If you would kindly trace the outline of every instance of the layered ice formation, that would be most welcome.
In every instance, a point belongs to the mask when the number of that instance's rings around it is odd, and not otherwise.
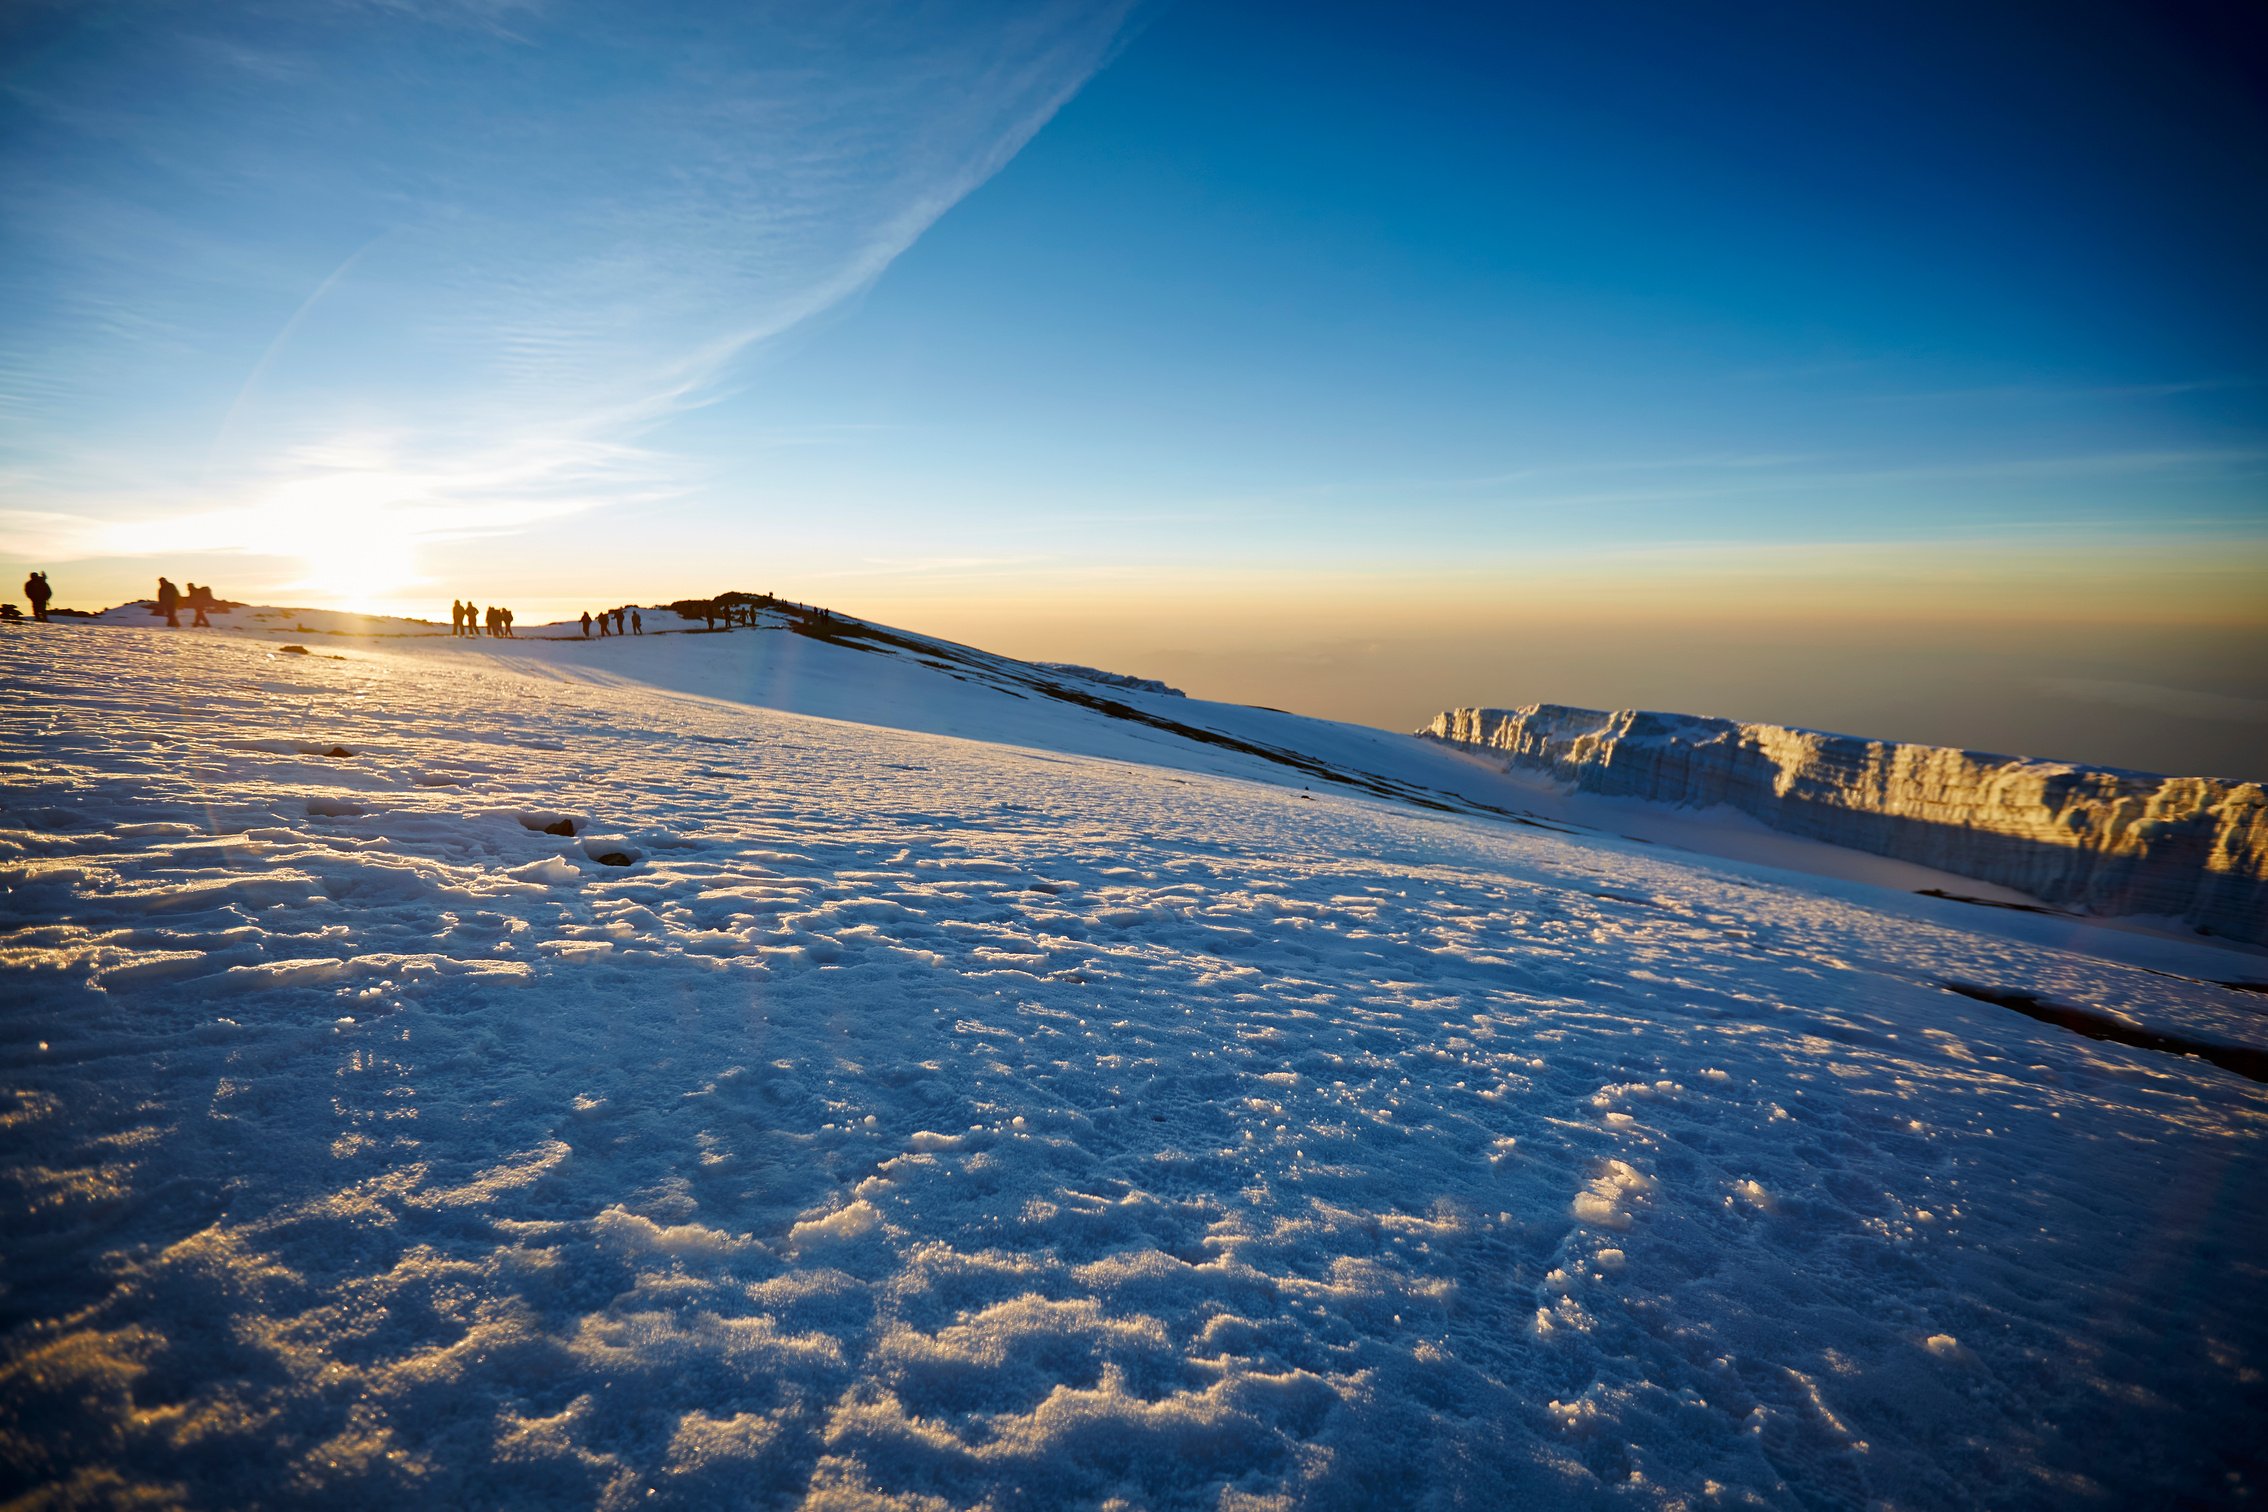
[[[1782,831],[2017,888],[2049,903],[2095,913],[2170,917],[2209,933],[2268,943],[2268,795],[2258,783],[2164,776],[1711,718],[1632,710],[1609,712],[1538,703],[1517,709],[1461,708],[1438,714],[1421,735],[1503,758],[1512,770],[1543,774],[1586,792],[1698,807],[1728,805]]]

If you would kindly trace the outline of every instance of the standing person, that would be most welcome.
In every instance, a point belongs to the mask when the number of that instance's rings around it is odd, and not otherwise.
[[[642,623],[642,617],[637,609],[632,609],[630,616],[633,634],[642,636],[643,632]]]
[[[514,618],[513,611],[506,607],[501,612],[502,628],[505,638],[514,638]]]
[[[626,634],[625,625],[626,608],[618,607],[613,613],[616,635]]]
[[[466,635],[470,637],[477,636],[478,632],[475,627],[481,620],[481,611],[477,605],[468,600],[466,604]]]
[[[590,639],[592,618],[588,611],[584,611],[581,616],[581,627],[583,638]]]
[[[157,612],[164,616],[169,627],[179,628],[177,613],[181,600],[180,590],[168,579],[161,576],[158,581],[156,602]]]
[[[52,593],[45,572],[33,571],[24,583],[24,592],[31,605],[35,621],[44,622],[48,620],[47,609]]]
[[[457,600],[452,599],[452,636],[463,636],[466,632],[466,605]]]
[[[610,614],[603,609],[597,616],[597,621],[600,639],[610,636]]]
[[[211,627],[206,611],[212,602],[211,589],[190,583],[183,600],[194,612],[192,627]]]

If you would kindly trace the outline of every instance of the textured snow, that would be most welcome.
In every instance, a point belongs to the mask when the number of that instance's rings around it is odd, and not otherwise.
[[[1541,704],[1514,710],[1467,708],[1438,714],[1423,735],[1503,757],[1512,767],[1559,777],[1583,792],[1689,805],[1727,805],[1793,834],[1910,861],[2022,890],[2034,898],[2105,914],[2175,917],[2210,933],[2268,944],[2268,792],[2259,783],[2156,775],[1693,716],[1629,710],[1609,712]]]
[[[2238,1500],[2256,1489],[2264,1359],[2263,1086],[2200,1059],[2086,1038],[1941,985],[2022,991],[2167,1032],[2260,1049],[2260,997],[2212,984],[2246,957],[1513,820],[1518,791],[1476,760],[1377,733],[1160,698],[1226,747],[1041,693],[1014,672],[778,632],[580,645],[328,641],[305,656],[244,636],[22,626],[0,639],[6,1013],[0,1019],[0,1475],[55,1502],[1017,1506],[2118,1504]]]

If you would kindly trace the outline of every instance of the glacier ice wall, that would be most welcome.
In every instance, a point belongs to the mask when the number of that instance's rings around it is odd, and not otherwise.
[[[1585,792],[1693,806],[1730,805],[1778,830],[2017,888],[2050,903],[2098,914],[2146,914],[2179,918],[2208,933],[2268,944],[2268,794],[2259,783],[2169,777],[1702,717],[1629,710],[1610,712],[1539,703],[1518,709],[1460,708],[1437,715],[1421,735],[1503,758],[1513,770],[1547,774]]]

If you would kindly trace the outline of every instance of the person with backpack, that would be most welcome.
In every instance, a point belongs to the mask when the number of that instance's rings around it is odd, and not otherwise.
[[[45,572],[33,571],[24,583],[24,592],[31,605],[35,622],[46,622],[48,618],[47,607],[52,595]]]

